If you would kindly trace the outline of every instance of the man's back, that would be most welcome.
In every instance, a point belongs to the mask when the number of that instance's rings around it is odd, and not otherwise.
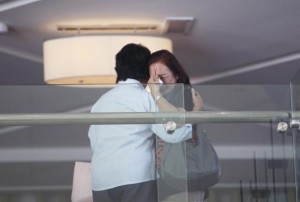
[[[89,133],[92,148],[94,153],[93,158],[93,178],[97,180],[93,180],[93,190],[102,190],[112,188],[118,186],[152,180],[155,179],[154,160],[154,149],[153,147],[154,137],[149,124],[122,124],[120,125],[97,125],[91,126]],[[155,111],[155,106],[153,100],[150,99],[149,95],[144,89],[141,83],[132,79],[128,79],[124,82],[121,82],[113,89],[109,91],[100,98],[93,107],[91,112],[148,112]],[[127,123],[125,119],[123,123]]]

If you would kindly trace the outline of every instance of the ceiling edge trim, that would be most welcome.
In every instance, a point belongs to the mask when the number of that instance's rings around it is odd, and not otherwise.
[[[39,63],[43,63],[43,58],[30,53],[18,50],[8,47],[6,47],[2,45],[0,45],[0,53],[2,53],[12,56],[20,58],[34,62]]]
[[[8,2],[1,4],[0,5],[0,12],[1,12],[15,8],[26,5],[32,3],[34,3],[38,1],[42,1],[40,0],[19,0],[17,1]]]

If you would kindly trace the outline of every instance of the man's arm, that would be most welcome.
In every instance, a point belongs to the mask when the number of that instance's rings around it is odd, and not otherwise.
[[[167,133],[167,132],[163,124],[152,124],[151,127],[153,132],[163,140],[163,141],[171,143],[178,143],[186,140],[192,138],[192,128],[191,124],[186,124],[183,126],[179,128],[175,129],[176,130],[172,133]]]

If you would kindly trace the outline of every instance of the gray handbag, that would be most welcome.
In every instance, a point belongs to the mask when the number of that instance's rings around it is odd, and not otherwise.
[[[206,131],[202,129],[200,125],[197,125],[197,129],[198,141],[195,143],[191,141],[187,141],[179,143],[174,144],[166,143],[164,144],[163,155],[160,171],[161,180],[163,180],[165,184],[177,190],[179,184],[183,184],[187,182],[187,186],[189,191],[194,191],[205,190],[219,182],[221,172],[221,168],[218,156],[206,133]]]

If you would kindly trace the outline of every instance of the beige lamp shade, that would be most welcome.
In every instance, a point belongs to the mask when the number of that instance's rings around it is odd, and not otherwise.
[[[147,36],[114,36],[99,35],[95,36],[79,36],[56,39],[45,41],[43,45],[44,53],[44,79],[49,84],[60,84],[64,85],[75,84],[114,84],[116,80],[116,74],[114,69],[115,65],[115,55],[120,51],[122,47],[129,43],[141,44],[147,47],[152,52],[163,49],[166,49],[172,52],[172,41],[166,38]]]

